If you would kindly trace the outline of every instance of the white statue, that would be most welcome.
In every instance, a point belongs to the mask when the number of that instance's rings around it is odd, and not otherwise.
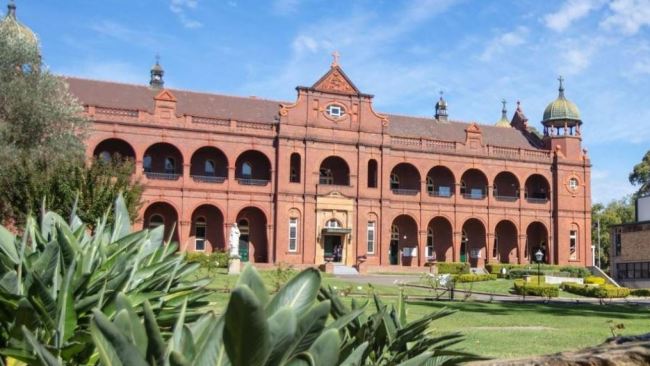
[[[229,239],[230,256],[235,258],[239,258],[239,245],[240,231],[238,228],[237,223],[233,223],[231,227]]]

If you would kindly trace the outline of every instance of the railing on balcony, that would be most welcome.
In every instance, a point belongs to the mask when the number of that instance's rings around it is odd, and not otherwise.
[[[395,188],[391,190],[394,194],[401,195],[416,195],[420,192],[419,191],[418,189],[407,189],[399,188]]]
[[[225,177],[215,176],[195,175],[191,175],[192,179],[197,182],[208,183],[214,183],[219,184],[224,182],[227,178]]]
[[[431,190],[433,191],[428,191],[429,195],[429,196],[436,197],[440,197],[447,198],[452,196],[452,192],[449,190]]]
[[[476,200],[481,200],[486,198],[486,195],[482,192],[478,193],[474,192],[470,193],[464,193],[462,194],[463,198],[467,199]]]
[[[527,197],[527,201],[531,203],[540,204],[544,204],[548,202],[549,201],[548,197],[541,198],[535,197]]]
[[[145,172],[145,174],[148,179],[159,180],[178,180],[182,174],[172,173],[150,172],[149,172]]]
[[[262,179],[242,178],[237,178],[237,180],[241,185],[260,186],[266,186],[270,181],[266,179]]]
[[[499,201],[512,202],[514,202],[518,200],[520,198],[517,196],[499,195],[494,195],[495,199]]]

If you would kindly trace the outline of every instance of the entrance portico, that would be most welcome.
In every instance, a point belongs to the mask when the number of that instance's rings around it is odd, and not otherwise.
[[[355,264],[352,233],[354,208],[354,201],[342,195],[339,192],[333,191],[325,195],[317,197],[317,207],[316,214],[317,230],[316,235],[318,246],[317,244],[315,263],[321,263],[334,262],[344,264],[350,266]]]

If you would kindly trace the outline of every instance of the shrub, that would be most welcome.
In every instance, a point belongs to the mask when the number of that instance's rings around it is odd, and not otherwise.
[[[591,273],[588,269],[584,267],[572,266],[562,266],[556,269],[561,272],[565,272],[569,273],[571,277],[576,277],[583,278],[587,277],[591,275]]]
[[[630,289],[606,284],[604,285],[585,285],[563,282],[560,287],[565,291],[587,297],[602,298],[623,298],[630,295]]]
[[[516,294],[523,295],[542,296],[547,298],[559,296],[559,288],[556,286],[543,283],[539,285],[535,282],[527,282],[521,279],[519,279],[514,281],[514,290]]]
[[[537,264],[532,263],[530,264],[505,264],[495,263],[493,264],[486,264],[485,267],[490,273],[500,275],[502,268],[506,268],[508,278],[520,278],[524,275],[528,275],[537,274],[538,268]],[[545,274],[568,277],[579,277],[581,278],[591,276],[589,270],[583,267],[571,266],[563,266],[544,264],[539,265],[539,271]]]
[[[202,269],[205,269],[209,271],[214,270],[218,268],[228,268],[229,257],[229,253],[225,251],[218,250],[209,254],[199,252],[195,252],[187,253],[187,258],[188,262],[193,263],[198,263]]]
[[[630,294],[630,295],[634,296],[643,297],[650,297],[650,289],[631,289]]]
[[[454,279],[457,283],[474,282],[493,280],[497,280],[497,275],[493,274],[459,274],[461,275],[456,275]]]
[[[469,273],[470,267],[469,263],[453,262],[441,262],[437,263],[438,273],[441,274],[464,274]]]
[[[584,282],[585,284],[604,285],[606,281],[605,280],[605,279],[600,277],[594,276],[588,276],[584,278]]]

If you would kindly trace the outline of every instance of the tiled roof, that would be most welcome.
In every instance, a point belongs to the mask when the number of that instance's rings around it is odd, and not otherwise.
[[[252,98],[228,96],[169,89],[177,99],[177,114],[263,123],[274,123],[277,118],[280,104],[292,104],[288,102]],[[86,105],[115,108],[141,110],[153,112],[153,97],[159,92],[146,86],[66,77],[70,92]],[[415,117],[388,114],[389,124],[389,132],[392,136],[409,137],[425,137],[436,140],[465,142],[465,129],[471,124],[457,121],[439,122],[433,118]],[[519,130],[514,128],[501,128],[489,125],[480,125],[483,143],[495,146],[535,149],[537,144],[533,137],[532,141]]]

